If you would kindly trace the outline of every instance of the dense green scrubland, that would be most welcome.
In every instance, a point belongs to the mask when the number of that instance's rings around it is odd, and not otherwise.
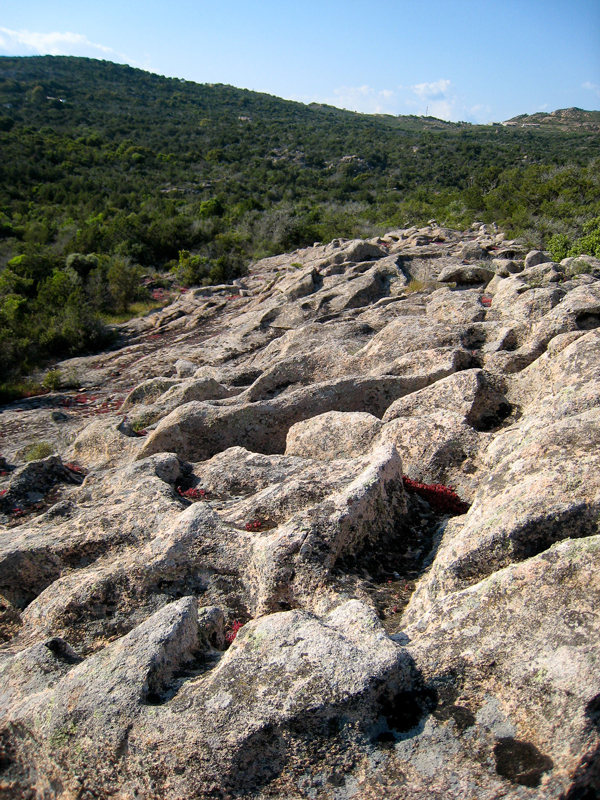
[[[250,260],[340,236],[363,236],[436,218],[439,224],[462,228],[476,219],[492,223],[536,246],[550,246],[559,255],[578,250],[600,254],[600,140],[595,112],[572,112],[566,125],[530,127],[476,126],[418,117],[368,116],[317,105],[308,106],[224,85],[202,85],[158,76],[125,66],[78,57],[0,58],[0,355],[5,373],[15,377],[52,358],[96,348],[107,342],[106,321],[127,312],[133,302],[149,308],[151,288],[168,285],[161,276],[170,271],[182,284],[220,282],[239,276]]]

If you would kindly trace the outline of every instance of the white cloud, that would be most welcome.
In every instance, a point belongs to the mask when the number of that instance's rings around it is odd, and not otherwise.
[[[24,30],[15,31],[0,26],[0,51],[5,54],[74,55],[84,55],[97,56],[100,52],[114,60],[122,60],[135,64],[133,60],[107,46],[91,42],[85,35],[69,32],[59,32],[43,33]]]
[[[397,113],[396,108],[397,104],[395,92],[386,89],[382,90],[377,90],[367,85],[359,87],[343,87],[334,90],[335,100],[332,101],[334,105],[365,113]]]
[[[464,121],[475,122],[482,125],[492,121],[493,108],[490,105],[478,104],[464,110],[466,113],[464,117]]]
[[[594,84],[589,81],[587,81],[582,84],[582,88],[594,91],[599,97],[600,95],[600,85]]]
[[[307,103],[313,102],[320,103],[363,113],[372,114],[382,113],[387,114],[399,114],[397,93],[389,89],[377,90],[367,84],[357,87],[341,87],[333,90],[333,96],[326,97],[320,96],[305,96],[293,95],[289,99]]]
[[[420,116],[428,115],[437,118],[456,122],[462,120],[473,123],[484,124],[493,120],[493,108],[488,104],[467,105],[464,97],[458,93],[449,79],[440,79],[433,82],[424,82],[412,85],[397,86],[395,90],[387,89],[376,89],[366,84],[355,87],[341,87],[334,90],[329,97],[293,95],[290,99],[306,103],[317,102],[364,113],[381,113],[394,115],[409,114]]]
[[[417,95],[423,99],[433,100],[444,99],[451,83],[448,79],[441,79],[432,83],[422,83],[414,85],[412,89]]]
[[[456,120],[456,116],[453,101],[449,100],[441,100],[430,103],[427,110],[429,116],[445,120]]]
[[[458,99],[454,93],[449,91],[452,85],[449,79],[440,79],[433,82],[424,82],[409,86],[398,87],[402,90],[402,101],[406,110],[418,115],[427,115],[442,119],[457,121],[460,117],[464,118],[464,113],[457,111]]]

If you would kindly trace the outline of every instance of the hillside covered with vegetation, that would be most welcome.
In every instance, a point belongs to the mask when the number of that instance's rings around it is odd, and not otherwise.
[[[161,285],[161,273],[173,272],[183,285],[224,281],[242,274],[249,260],[340,236],[362,236],[435,218],[440,224],[461,228],[476,219],[491,222],[537,246],[560,246],[560,253],[583,247],[599,253],[600,181],[599,137],[593,113],[570,109],[570,125],[474,125],[423,118],[362,115],[325,106],[308,106],[228,86],[200,84],[162,77],[123,65],[71,57],[0,58],[0,359],[15,376],[51,358],[95,348],[106,342],[105,321],[127,311],[134,301],[149,301],[148,287]]]

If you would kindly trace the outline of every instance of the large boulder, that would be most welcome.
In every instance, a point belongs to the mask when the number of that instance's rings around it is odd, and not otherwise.
[[[524,267],[527,269],[551,261],[550,257],[542,251],[538,250],[530,250],[525,257]]]
[[[460,285],[469,284],[486,284],[493,278],[495,274],[494,270],[482,266],[466,265],[449,266],[443,269],[438,276],[437,281],[444,283],[455,283]]]

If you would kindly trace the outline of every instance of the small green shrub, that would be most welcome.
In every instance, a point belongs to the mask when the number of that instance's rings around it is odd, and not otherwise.
[[[57,391],[60,389],[62,381],[62,374],[60,369],[50,369],[46,374],[42,382],[43,387],[52,391]]]
[[[569,276],[573,277],[584,274],[590,274],[594,271],[592,267],[584,260],[577,260],[570,264],[566,271]]]
[[[559,262],[566,258],[571,245],[568,237],[564,234],[557,234],[552,236],[548,242],[547,248],[554,262]]]
[[[29,447],[26,451],[24,457],[27,462],[38,460],[42,459],[54,453],[54,448],[47,442],[40,442]]]
[[[423,291],[426,287],[426,282],[416,279],[411,279],[406,288],[406,292],[413,293]]]
[[[553,260],[558,262],[567,257],[572,257],[584,254],[592,255],[600,259],[600,217],[596,217],[583,225],[583,235],[572,242],[566,234],[556,234],[548,240],[547,247]]]
[[[24,379],[20,380],[10,380],[0,384],[0,404],[10,403],[16,400],[40,395],[45,393],[43,387],[31,379]]]
[[[600,258],[600,216],[586,223],[583,227],[584,235],[573,244],[567,255],[574,256],[585,254]]]

